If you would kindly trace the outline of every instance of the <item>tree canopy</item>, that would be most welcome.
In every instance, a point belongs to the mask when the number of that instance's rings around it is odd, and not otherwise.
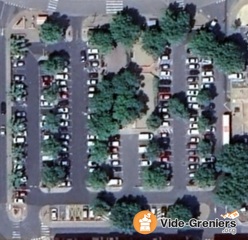
[[[28,50],[28,46],[30,45],[28,41],[24,36],[15,34],[12,34],[10,37],[10,52],[11,58],[16,59],[22,58],[23,57],[27,54]]]
[[[114,205],[111,209],[111,213],[110,218],[111,221],[113,226],[123,233],[127,234],[131,234],[135,231],[133,225],[133,219],[136,214],[137,213],[142,210],[143,210],[141,205],[136,201],[125,200],[119,199]]]
[[[195,56],[197,55],[203,58],[212,58],[214,63],[217,68],[225,73],[229,74],[235,72],[240,72],[244,70],[245,66],[245,51],[236,43],[231,40],[226,38],[227,39],[221,41],[217,39],[213,32],[211,32],[206,29],[201,29],[194,35],[189,43],[189,47]]]
[[[97,168],[99,169],[95,169],[92,173],[91,171],[87,180],[87,182],[91,188],[95,189],[96,190],[104,189],[109,180],[109,178],[105,170],[101,168]]]
[[[209,89],[201,89],[198,94],[197,96],[197,100],[199,104],[204,105],[209,104],[209,103],[211,99],[211,94]]]
[[[41,69],[47,74],[50,75],[56,75],[57,73],[62,71],[64,66],[65,59],[61,56],[60,55],[56,55],[50,54],[47,60],[43,61],[40,62]]]
[[[98,139],[92,147],[90,147],[90,160],[94,162],[100,163],[104,163],[106,160],[108,156],[108,142],[106,141],[100,141]]]
[[[121,11],[123,12],[119,12],[113,16],[113,20],[110,24],[110,31],[115,42],[123,44],[125,47],[130,48],[138,39],[139,38],[141,29],[140,28],[135,22],[132,16],[131,16],[125,11]]]
[[[95,46],[99,49],[101,53],[105,54],[110,52],[115,45],[115,43],[112,36],[111,32],[107,29],[94,29],[89,32],[89,41],[91,45]]]
[[[46,187],[51,188],[57,186],[60,182],[64,181],[66,174],[66,173],[65,169],[61,166],[58,165],[54,166],[46,166],[46,165],[42,167],[42,182]]]
[[[200,116],[197,123],[198,123],[198,127],[201,132],[204,132],[210,125],[210,120],[204,116],[202,116],[204,115]]]
[[[168,178],[168,176],[169,172],[164,169],[160,166],[153,166],[152,164],[152,166],[144,168],[142,172],[142,186],[143,184],[144,188],[153,189],[163,189],[166,185]]]
[[[201,165],[197,170],[195,173],[195,175],[194,179],[197,185],[202,188],[213,186],[214,186],[215,182],[216,174],[214,169],[206,167],[207,166]]]
[[[108,215],[108,213],[109,213],[111,209],[111,205],[105,200],[98,197],[96,197],[93,201],[91,205],[91,209],[93,210],[95,216],[99,216],[102,217]]]
[[[180,203],[175,203],[175,204],[170,206],[168,209],[168,211],[166,217],[169,218],[174,219],[178,219],[186,222],[190,220],[192,217],[192,213],[189,208],[188,208],[184,205]]]
[[[167,8],[164,13],[160,21],[160,25],[162,30],[166,36],[167,41],[171,44],[178,44],[182,42],[186,37],[191,28],[191,21],[189,13],[182,9],[178,9],[174,10]]]
[[[181,102],[178,98],[174,97],[174,98],[169,99],[168,104],[169,112],[176,117],[178,117],[184,119],[188,119],[189,115],[187,108],[185,107],[184,103]]]
[[[211,154],[212,150],[212,146],[211,142],[205,140],[201,140],[198,144],[198,145],[197,149],[199,154],[201,157],[205,157],[206,155]]]
[[[149,117],[147,119],[146,123],[148,128],[152,130],[155,130],[161,126],[162,122],[161,116],[160,118],[157,114],[156,115],[153,111],[153,113],[151,113]]]
[[[53,44],[58,42],[62,40],[64,35],[64,30],[57,22],[53,21],[50,20],[43,23],[40,28],[40,33],[39,33],[41,41],[47,44]]]

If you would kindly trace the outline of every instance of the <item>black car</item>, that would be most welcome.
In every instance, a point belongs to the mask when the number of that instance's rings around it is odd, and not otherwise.
[[[1,102],[1,114],[4,114],[2,115],[6,114],[6,102]]]
[[[86,50],[82,50],[81,53],[81,62],[85,62],[86,60]]]
[[[200,71],[199,73],[199,70],[193,69],[195,70],[190,70],[189,73],[189,75],[199,75]]]

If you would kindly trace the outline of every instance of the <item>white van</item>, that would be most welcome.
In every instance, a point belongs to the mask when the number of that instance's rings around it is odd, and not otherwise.
[[[42,161],[53,161],[54,159],[54,157],[52,156],[42,156]]]
[[[243,74],[241,73],[235,73],[228,75],[228,79],[233,80],[239,80],[243,79]]]
[[[121,186],[123,182],[122,179],[118,178],[113,179],[115,178],[111,179],[110,179],[107,185],[108,186]]]
[[[153,137],[154,136],[153,133],[147,132],[141,132],[139,135],[139,140],[151,140]]]
[[[199,135],[200,134],[198,129],[189,129],[187,133],[189,134],[187,135]]]
[[[141,146],[139,146],[138,152],[140,153],[138,154],[142,154],[146,152],[147,152],[147,146],[145,145]]]

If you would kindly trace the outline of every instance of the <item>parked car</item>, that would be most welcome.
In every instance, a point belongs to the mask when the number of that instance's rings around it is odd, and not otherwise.
[[[188,85],[188,89],[193,90],[198,90],[199,88],[199,84],[195,83],[191,83]]]
[[[160,66],[162,70],[166,70],[170,69],[170,65],[168,64],[161,64]]]
[[[160,72],[160,79],[166,79],[166,78],[171,76],[171,72],[169,71],[164,70]]]
[[[233,73],[228,75],[228,79],[233,80],[240,80],[244,78],[243,73]]]
[[[90,72],[89,75],[90,78],[98,78],[98,73],[96,72]]]
[[[202,83],[214,83],[214,77],[202,77]]]
[[[1,102],[1,113],[2,115],[6,114],[6,102]]]
[[[87,57],[86,54],[86,50],[82,50],[80,53],[80,59],[82,63],[86,61]]]
[[[187,82],[190,83],[198,82],[199,80],[199,78],[194,76],[189,77],[187,78]]]
[[[95,49],[89,49],[87,50],[87,54],[98,54],[99,53],[98,49],[94,48]]]
[[[200,59],[200,63],[205,64],[211,64],[214,62],[210,59]]]
[[[191,143],[199,143],[200,139],[199,137],[191,137],[190,140]]]
[[[213,76],[214,74],[214,72],[212,71],[204,71],[200,74],[203,76]]]
[[[190,135],[199,135],[200,134],[199,129],[188,129],[187,134]]]
[[[189,64],[188,67],[190,69],[199,69],[200,65],[198,64]]]
[[[57,208],[51,208],[50,212],[51,214],[51,220],[54,221],[58,220],[58,212]]]
[[[13,67],[16,68],[17,67],[21,67],[25,65],[25,62],[21,60],[17,60],[19,61],[14,61],[13,63]]]
[[[1,125],[0,130],[0,134],[1,136],[5,136],[6,134],[6,126],[5,125]]]
[[[189,121],[190,122],[197,122],[198,121],[198,117],[196,116],[190,116]]]
[[[186,94],[188,95],[186,96],[197,96],[199,92],[198,90],[188,90]]]
[[[199,104],[194,101],[194,103],[190,102],[188,105],[189,110],[190,109],[193,109],[198,110],[199,108]]]
[[[24,81],[25,80],[25,76],[23,75],[14,75],[13,77],[14,81]]]
[[[198,71],[200,70],[194,69],[189,71],[189,75],[199,75],[200,72]]]
[[[189,126],[190,130],[192,128],[198,128],[198,124],[196,123],[190,123]]]
[[[87,81],[87,85],[95,85],[99,82],[98,81],[97,79],[90,79],[88,80]]]
[[[194,172],[190,172],[189,174],[189,178],[194,178],[195,174]]]
[[[197,102],[197,97],[195,96],[188,96],[187,98],[187,102],[191,103],[192,102]]]
[[[195,156],[189,156],[188,159],[189,162],[199,163],[199,157]]]
[[[188,166],[188,170],[197,170],[199,168],[199,164],[189,164]]]
[[[59,107],[57,110],[58,113],[64,114],[68,114],[69,112],[69,108],[67,107]]]
[[[186,64],[197,64],[199,62],[198,58],[187,58],[186,60]]]

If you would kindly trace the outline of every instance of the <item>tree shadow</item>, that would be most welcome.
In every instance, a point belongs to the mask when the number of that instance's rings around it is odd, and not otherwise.
[[[137,98],[139,101],[140,102],[143,104],[143,108],[141,109],[141,113],[142,113],[146,114],[149,109],[148,105],[147,104],[149,101],[149,97],[145,94],[143,90],[140,89],[137,95]]]
[[[137,63],[133,62],[129,62],[129,63],[126,68],[123,68],[119,71],[121,72],[127,70],[128,70],[133,73],[140,82],[144,80],[144,76],[140,73],[142,73],[142,69]]]
[[[238,135],[234,135],[231,140],[231,143],[234,144],[243,144],[241,143],[246,144],[248,143],[248,134],[240,135],[236,134]]]
[[[185,11],[189,14],[190,18],[190,24],[191,28],[193,28],[195,24],[195,20],[196,10],[197,9],[195,4],[191,3],[190,4],[186,4],[185,9]]]
[[[217,89],[215,85],[216,84],[211,84],[209,90],[211,100],[212,99],[216,98],[218,96]]]
[[[231,35],[226,38],[226,40],[234,43],[241,49],[243,53],[246,58],[248,57],[247,43],[244,39],[243,36],[239,33],[235,33]]]
[[[207,109],[203,111],[202,110],[202,115],[208,119],[209,119],[211,125],[212,124],[213,124],[217,122],[217,117],[215,115],[215,111]]]
[[[149,209],[149,205],[146,198],[144,197],[146,196],[140,195],[136,196],[130,195],[126,196],[124,196],[121,198],[117,200],[117,202],[122,203],[136,203],[140,205],[141,209],[145,210],[148,209]]]
[[[200,216],[200,205],[198,199],[197,200],[196,196],[190,195],[184,195],[182,198],[177,200],[176,203],[182,204],[183,205],[190,209],[191,212],[193,217],[196,218]]]
[[[55,57],[60,57],[64,59],[64,60],[68,60],[70,59],[70,55],[65,50],[61,50],[59,51],[55,51],[49,54],[49,59],[51,59]]]
[[[135,8],[133,8],[125,7],[122,12],[124,14],[125,14],[129,15],[132,19],[134,24],[139,26],[141,29],[145,29],[146,25],[146,18],[141,15],[140,15],[139,11]]]
[[[186,101],[187,103],[186,99],[187,97],[185,92],[183,91],[176,93],[173,95],[173,98],[177,98],[181,103],[185,104]]]
[[[46,21],[47,22],[51,22],[59,24],[57,25],[59,26],[64,30],[64,34],[67,28],[68,28],[70,24],[70,20],[66,14],[62,15],[58,12],[54,12],[52,15],[48,16],[48,17]]]
[[[113,206],[115,204],[116,200],[116,199],[113,193],[104,191],[103,191],[99,193],[98,192],[97,198],[103,200],[109,204],[111,206]]]

